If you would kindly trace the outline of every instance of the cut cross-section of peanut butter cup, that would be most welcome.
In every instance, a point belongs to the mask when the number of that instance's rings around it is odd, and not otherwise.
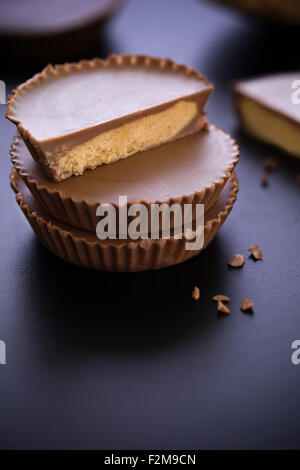
[[[147,149],[152,148],[198,131],[206,125],[204,107],[213,87],[203,76],[188,68],[177,64],[167,59],[155,59],[144,56],[118,56],[112,55],[105,61],[98,59],[57,66],[49,66],[14,91],[8,104],[7,118],[16,124],[33,157],[43,168],[52,180],[61,181],[73,175],[80,175],[87,169],[92,169],[104,163],[110,163]]]
[[[97,215],[97,208],[99,204],[108,203],[113,205],[119,212],[119,195],[127,195],[128,206],[137,203],[142,203],[150,206],[154,203],[166,203],[170,208],[173,203],[179,203],[182,207],[189,202],[195,208],[196,204],[204,204],[205,213],[212,207],[231,174],[238,160],[239,150],[234,140],[227,134],[210,124],[207,129],[155,149],[149,150],[113,164],[100,167],[92,171],[87,171],[80,177],[73,176],[64,181],[54,182],[48,178],[31,157],[29,152],[20,136],[16,136],[11,149],[11,157],[15,167],[31,192],[44,209],[55,218],[73,226],[94,232],[99,219]]]

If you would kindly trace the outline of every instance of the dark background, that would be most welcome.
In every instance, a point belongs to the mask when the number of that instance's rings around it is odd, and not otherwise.
[[[0,338],[7,343],[7,365],[0,366],[0,448],[192,449],[231,448],[300,448],[300,367],[291,363],[291,343],[300,337],[299,268],[300,254],[299,231],[299,201],[300,189],[295,176],[300,169],[300,163],[285,155],[280,156],[280,170],[271,175],[269,187],[262,188],[260,182],[263,158],[275,151],[248,138],[239,131],[229,92],[229,80],[268,72],[299,69],[299,30],[270,26],[210,4],[194,0],[131,0],[109,24],[99,55],[104,56],[111,52],[146,53],[174,59],[201,71],[214,83],[216,89],[208,107],[208,118],[235,136],[241,148],[241,158],[237,169],[240,185],[238,200],[231,214],[215,240],[203,254],[184,264],[160,271],[135,274],[118,274],[95,272],[69,265],[46,251],[35,237],[15,201],[8,179],[11,166],[7,153],[16,128],[4,118],[5,106],[1,105],[1,141]],[[6,81],[9,90],[37,71],[23,65],[12,70],[2,67],[0,78]],[[212,298],[217,292],[231,296],[229,317],[218,316]],[[240,252],[246,256],[245,266],[239,270],[230,270],[226,264],[233,254]],[[259,243],[264,255],[263,261],[256,262],[248,258],[247,248]],[[241,298],[248,296],[255,302],[254,314],[243,314],[239,309]],[[195,303],[190,296],[195,284],[201,288],[201,299]]]

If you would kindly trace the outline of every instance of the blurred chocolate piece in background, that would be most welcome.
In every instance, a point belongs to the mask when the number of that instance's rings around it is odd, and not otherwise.
[[[39,62],[43,63],[69,60],[87,55],[97,54],[100,42],[100,34],[102,27],[108,18],[113,15],[123,2],[119,0],[56,0],[47,1],[33,0],[2,0],[0,7],[0,48],[1,58],[4,63],[13,65],[15,61],[26,62]]]
[[[239,10],[246,13],[272,21],[283,23],[289,23],[300,24],[300,0],[214,0],[214,1]]]
[[[234,85],[234,91],[236,108],[243,128],[246,132],[264,142],[274,145],[296,157],[300,158],[300,72],[269,75],[238,82]]]

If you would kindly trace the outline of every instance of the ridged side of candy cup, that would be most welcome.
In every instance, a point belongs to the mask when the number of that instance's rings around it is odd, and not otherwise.
[[[211,242],[226,219],[232,208],[237,196],[238,187],[237,176],[233,173],[214,206],[205,216],[204,239],[204,244],[201,250],[194,251],[186,250],[186,241],[184,237],[180,239],[162,239],[154,240],[150,239],[133,241],[134,240],[110,240],[100,241],[94,233],[72,228],[49,217],[34,199],[14,169],[11,177],[11,184],[16,194],[16,200],[37,236],[47,249],[66,261],[83,267],[105,271],[124,272],[133,272],[159,269],[178,264],[195,256],[206,248]]]

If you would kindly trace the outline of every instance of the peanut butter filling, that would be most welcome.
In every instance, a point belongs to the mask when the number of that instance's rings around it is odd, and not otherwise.
[[[149,115],[104,132],[97,136],[83,143],[77,145],[71,149],[62,153],[60,157],[54,162],[50,162],[50,168],[55,171],[57,180],[62,180],[74,175],[82,175],[87,168],[91,169],[103,164],[108,164],[127,157],[141,151],[152,148],[173,140],[194,120],[198,112],[197,104],[192,101],[181,100],[176,103],[176,104],[163,111]],[[205,119],[202,115],[193,127],[193,132],[202,128],[205,123]]]

